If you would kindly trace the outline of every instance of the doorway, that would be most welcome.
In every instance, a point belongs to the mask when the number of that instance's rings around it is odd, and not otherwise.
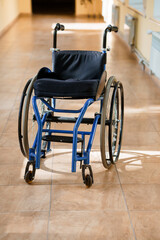
[[[73,15],[75,12],[75,0],[32,0],[32,12],[35,14],[62,14]]]

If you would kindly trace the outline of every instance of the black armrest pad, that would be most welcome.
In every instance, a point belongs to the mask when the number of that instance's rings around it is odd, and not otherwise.
[[[56,79],[54,78],[58,79],[58,77],[56,73],[52,72],[49,68],[45,67],[44,67],[40,69],[37,75],[37,79],[48,78],[49,78]]]

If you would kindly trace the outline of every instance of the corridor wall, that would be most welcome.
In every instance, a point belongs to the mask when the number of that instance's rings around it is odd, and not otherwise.
[[[0,34],[2,34],[13,22],[19,15],[19,14],[24,13],[30,14],[31,12],[31,0],[0,0]]]
[[[152,35],[147,33],[149,30],[154,31],[160,31],[160,21],[158,21],[153,17],[154,13],[154,0],[153,1],[149,0],[145,0],[145,8],[144,12],[140,12],[135,9],[129,5],[129,0],[122,1],[120,0],[114,0],[114,4],[118,5],[120,7],[119,20],[119,29],[121,36],[122,34],[123,37],[125,29],[124,31],[125,15],[130,14],[136,18],[137,18],[136,31],[135,42],[135,46],[136,48],[144,58],[145,59],[149,62],[150,60],[150,56],[152,40]]]

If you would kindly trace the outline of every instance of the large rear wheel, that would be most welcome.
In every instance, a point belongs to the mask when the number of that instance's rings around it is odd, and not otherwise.
[[[114,164],[118,159],[120,153],[122,138],[123,123],[124,109],[124,102],[123,87],[121,83],[117,81],[115,77],[110,77],[107,83],[104,94],[104,97],[102,109],[101,121],[100,140],[101,154],[102,162],[105,168],[109,168],[113,162]]]
[[[34,95],[33,86],[34,82],[36,79],[36,77],[35,77],[30,84],[29,88],[28,89],[27,94],[24,105],[23,116],[23,136],[24,148],[26,155],[27,158],[29,158],[29,148],[37,147],[36,146],[36,138],[38,130],[38,125],[34,111],[32,104],[32,98]],[[48,112],[48,109],[44,103],[39,99],[36,101],[38,109],[41,119],[45,113]],[[46,150],[47,146],[48,143],[46,141],[42,141],[41,151],[42,150]],[[51,123],[49,122],[45,122],[45,124],[44,128],[49,129],[50,129]],[[50,104],[51,100],[51,99],[44,99],[47,100]]]

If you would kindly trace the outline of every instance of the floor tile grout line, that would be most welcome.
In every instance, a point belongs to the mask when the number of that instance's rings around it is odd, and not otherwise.
[[[151,123],[155,131],[158,133],[158,131],[153,121],[153,119],[151,119]]]
[[[52,181],[52,186],[73,186],[71,187],[76,186],[85,186],[81,183],[54,183],[54,185]],[[21,187],[23,186],[24,188],[24,185],[22,184],[1,184],[0,187]],[[104,185],[102,184],[104,183],[94,183],[94,186],[98,187],[99,186],[103,185],[104,187],[113,186],[117,186],[120,184],[118,183],[113,183],[112,185],[112,183]],[[51,183],[49,184],[50,183],[46,184],[42,184],[40,183],[38,184],[32,184],[32,186],[36,187],[47,186],[51,185]],[[147,186],[145,185],[150,186],[154,185],[159,186],[160,184],[160,183],[150,183],[152,184],[146,183],[145,184],[143,183],[140,185]],[[135,184],[133,185],[139,185],[139,183],[125,183],[126,186]],[[26,188],[28,187],[26,184]]]
[[[0,215],[7,214],[12,214],[29,213],[48,213],[48,210],[21,210],[17,211],[11,211],[5,212],[7,211],[1,212],[0,211]],[[108,213],[116,212],[114,213],[121,212],[126,212],[126,210],[113,209],[101,210],[97,210],[99,209],[95,210],[94,211],[94,212],[98,214],[99,213],[107,213],[110,212]],[[57,209],[59,210],[55,210],[55,212],[71,212],[75,213],[75,212],[92,213],[93,211],[93,209],[91,210],[61,210]],[[141,213],[145,212],[149,213],[151,212],[160,213],[160,210],[156,210],[156,209],[154,210],[130,210],[130,212],[141,212]]]
[[[49,238],[49,225],[50,221],[51,209],[52,193],[52,183],[53,179],[51,179],[50,193],[50,201],[49,206],[48,217],[47,230],[47,238],[46,239],[48,240]]]
[[[50,193],[50,201],[49,208],[48,217],[47,232],[47,240],[49,239],[49,227],[50,223],[51,209],[52,195],[53,189],[52,191],[53,187],[52,189],[53,183],[53,175],[51,172],[51,178]],[[52,169],[53,167],[53,156],[52,158]]]
[[[119,174],[117,168],[116,163],[115,165],[115,169],[117,173],[118,178],[120,186],[124,200],[127,210],[130,222],[130,223],[133,233],[135,240],[137,240],[135,231],[133,225],[130,213],[127,203],[124,191],[123,192],[122,184],[121,183]]]

